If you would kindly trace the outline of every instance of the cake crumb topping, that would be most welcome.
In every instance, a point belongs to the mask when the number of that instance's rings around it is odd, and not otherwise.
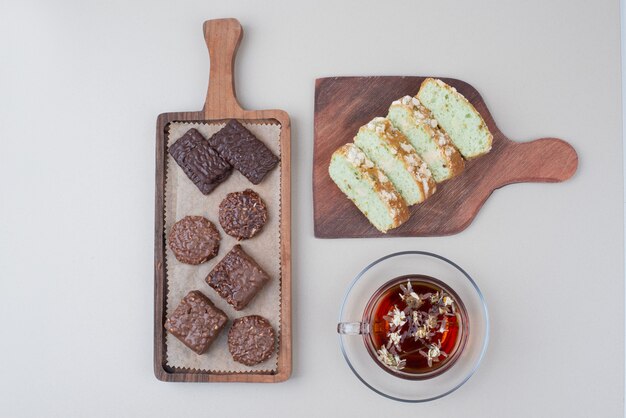
[[[418,166],[418,162],[414,155],[413,154],[409,154],[404,156],[404,160],[411,166],[413,167],[417,167]]]
[[[350,146],[346,155],[346,157],[348,161],[356,166],[360,166],[362,164],[364,157],[363,153],[359,152],[354,146]]]
[[[409,153],[413,151],[414,150],[412,146],[409,144],[405,142],[401,142],[400,145],[400,146],[405,152]]]
[[[424,106],[421,103],[417,97],[412,97],[407,95],[393,102],[392,105],[403,105],[408,107],[412,112],[414,119],[419,123],[423,123],[427,124],[433,128],[436,128],[438,125],[438,121],[434,118],[429,110]]]
[[[397,196],[393,193],[390,192],[386,190],[381,190],[380,193],[383,198],[384,199],[388,202],[392,201],[397,200]]]
[[[346,155],[346,159],[355,166],[363,166],[366,168],[373,168],[374,166],[373,162],[370,161],[360,149],[353,145],[348,148]]]
[[[390,127],[387,122],[386,118],[381,117],[377,117],[373,119],[366,125],[365,126],[368,130],[376,132],[378,134],[382,134],[386,132]]]

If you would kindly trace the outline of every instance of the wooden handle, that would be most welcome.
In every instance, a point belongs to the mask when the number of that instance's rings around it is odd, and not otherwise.
[[[208,120],[209,110],[213,118],[227,118],[243,110],[237,100],[234,81],[234,66],[236,53],[243,35],[243,30],[238,20],[233,18],[227,19],[218,19],[205,21],[203,27],[205,40],[209,51],[210,63],[209,83],[203,112]]]
[[[494,167],[494,174],[499,172],[501,175],[496,175],[497,181],[496,187],[501,187],[507,184],[522,182],[560,182],[569,179],[576,172],[578,164],[578,155],[572,146],[563,140],[555,138],[542,138],[534,141],[519,143],[521,142],[508,141],[508,146],[504,147],[501,157],[497,160],[497,167]]]

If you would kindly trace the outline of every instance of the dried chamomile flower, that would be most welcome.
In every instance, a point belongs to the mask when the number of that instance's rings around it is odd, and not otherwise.
[[[432,335],[429,331],[428,327],[425,325],[422,326],[417,328],[415,332],[414,337],[416,341],[420,339],[429,339]]]
[[[401,342],[404,338],[397,332],[393,332],[388,334],[389,339],[388,342],[387,347],[389,348],[393,346],[395,350],[399,352],[402,351],[400,345]]]
[[[439,293],[439,299],[434,304],[437,308],[439,314],[444,315],[453,315],[456,311],[454,300],[448,295],[443,292]]]
[[[429,314],[428,317],[425,322],[429,329],[434,329],[438,328],[439,323],[437,315]]]
[[[423,302],[419,295],[414,292],[411,292],[411,293],[403,298],[405,302],[409,308],[416,309],[420,308],[423,304]]]
[[[448,326],[447,321],[444,316],[444,318],[442,318],[440,322],[440,326],[437,332],[442,333],[442,334],[447,330]]]
[[[404,368],[406,364],[406,360],[401,360],[397,354],[394,354],[388,351],[386,347],[383,346],[380,350],[377,351],[378,357],[381,362],[387,366],[391,368],[396,370],[400,370]]]
[[[453,311],[451,306],[440,305],[438,308],[438,313],[441,315],[451,315]]]
[[[399,295],[403,301],[407,304],[407,308],[416,309],[423,305],[422,296],[414,292],[410,281],[407,281],[407,285],[405,288],[402,284],[400,287],[402,291]]]
[[[430,294],[430,300],[431,304],[437,304],[441,297],[440,294],[440,292],[436,292],[432,294]]]
[[[406,320],[406,316],[404,312],[405,311],[400,311],[395,304],[393,310],[390,310],[385,318],[391,318],[387,320],[393,328],[399,328],[403,326],[407,321]]]
[[[422,316],[423,313],[419,311],[413,311],[411,317],[412,323],[416,325],[417,326],[419,326],[423,323]]]
[[[430,344],[428,347],[428,351],[419,350],[419,353],[423,356],[427,358],[428,366],[432,367],[433,362],[440,362],[439,357],[444,356],[442,357],[447,357],[447,353],[441,350],[441,343],[440,341],[436,344]]]

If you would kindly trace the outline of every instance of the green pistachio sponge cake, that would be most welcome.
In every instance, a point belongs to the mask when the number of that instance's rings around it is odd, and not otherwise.
[[[446,132],[438,126],[438,122],[427,108],[422,105],[416,97],[405,96],[391,103],[387,117],[397,129],[403,133],[429,168],[435,181],[439,183],[455,176],[464,169],[464,160],[456,148],[451,144],[450,139]]]
[[[436,184],[432,177],[431,172],[402,133],[393,127],[389,119],[377,117],[359,129],[354,142],[378,168],[384,172],[409,205],[420,203],[429,197],[436,189]]]
[[[333,153],[329,167],[330,176],[340,189],[357,207],[368,219],[373,226],[384,233],[390,229],[398,227],[409,218],[409,212],[405,201],[384,173],[374,165],[358,147],[352,143],[347,143]]]
[[[428,78],[421,85],[417,97],[422,104],[431,111],[438,122],[445,130],[455,146],[466,159],[474,158],[489,152],[491,148],[493,137],[481,116],[471,103],[461,94],[457,92],[455,88],[438,79]]]

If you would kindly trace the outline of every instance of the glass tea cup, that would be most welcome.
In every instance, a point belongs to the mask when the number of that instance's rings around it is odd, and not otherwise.
[[[338,324],[340,349],[349,367],[358,379],[374,392],[391,399],[407,402],[423,402],[440,398],[461,387],[476,371],[486,351],[489,333],[489,318],[482,294],[473,279],[457,264],[439,255],[421,251],[407,251],[388,255],[373,262],[361,271],[350,284],[342,302]],[[448,331],[456,326],[455,333],[435,336],[425,345],[406,347],[402,344],[400,348],[412,352],[422,363],[410,366],[405,351],[394,349],[398,336],[390,343],[390,334],[399,331],[408,331],[410,326],[423,325],[428,316],[423,316],[412,322],[407,319],[407,314],[413,316],[412,310],[408,310],[398,294],[402,293],[406,298],[407,278],[412,282],[412,290],[426,302],[426,294],[434,295],[439,290],[449,297],[448,308],[455,302],[454,313],[450,307],[445,323],[438,317],[439,325],[449,325]],[[416,339],[413,327],[407,335],[400,335],[400,342],[405,342],[409,337]],[[426,331],[433,332],[436,327],[431,327],[416,336],[423,337]],[[428,311],[433,302],[421,304]],[[434,297],[436,305],[444,301]],[[403,360],[407,360],[406,364],[395,367]],[[429,356],[433,366],[427,367]],[[399,311],[395,313],[394,302]],[[389,299],[389,292],[395,299]],[[444,314],[448,309],[442,306]]]
[[[345,335],[361,335],[367,351],[376,364],[387,372],[397,377],[416,380],[433,378],[450,368],[461,354],[467,340],[469,328],[469,322],[465,308],[458,295],[442,281],[429,276],[414,274],[391,279],[376,290],[367,303],[360,322],[340,322],[337,328],[338,333]]]

